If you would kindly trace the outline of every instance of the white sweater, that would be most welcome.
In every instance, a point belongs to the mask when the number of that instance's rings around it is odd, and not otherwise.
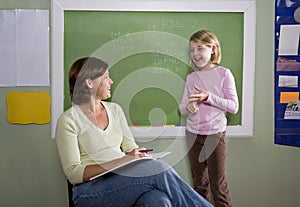
[[[83,183],[83,174],[85,166],[97,163],[103,163],[124,156],[124,152],[130,151],[138,147],[134,140],[126,120],[124,113],[119,105],[115,103],[106,102],[102,102],[107,111],[109,122],[108,126],[105,130],[101,130],[92,123],[81,110],[78,105],[74,105],[63,113],[58,120],[56,130],[56,142],[61,162],[64,172],[68,179],[73,184]]]

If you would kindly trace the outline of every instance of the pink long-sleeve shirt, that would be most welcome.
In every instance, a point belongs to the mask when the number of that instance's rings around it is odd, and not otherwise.
[[[187,115],[186,125],[186,129],[191,132],[195,134],[208,135],[215,134],[221,132],[226,131],[227,121],[226,116],[226,112],[236,114],[239,108],[238,99],[234,77],[229,69],[219,66],[207,71],[196,71],[189,74],[186,79],[185,87],[181,102],[179,106],[179,110],[182,115]],[[186,108],[190,94],[195,93],[194,86],[195,85],[209,92],[208,100],[198,103],[199,109],[197,113],[189,113]]]

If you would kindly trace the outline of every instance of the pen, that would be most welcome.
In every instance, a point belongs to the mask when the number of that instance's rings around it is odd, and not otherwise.
[[[153,149],[146,149],[142,150],[138,150],[140,151],[138,152],[147,153],[151,151],[153,151]]]

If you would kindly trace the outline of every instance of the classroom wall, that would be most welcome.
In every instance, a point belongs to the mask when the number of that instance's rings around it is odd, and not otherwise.
[[[6,103],[6,96],[8,92],[17,91],[46,91],[50,93],[50,87],[0,87],[0,207],[68,207],[68,201],[66,180],[61,168],[55,142],[51,141],[50,136],[51,127],[50,124],[40,125],[33,124],[31,125],[13,125],[8,123],[6,119],[6,114],[7,110]],[[50,9],[50,0],[0,0],[0,9],[12,9],[16,8],[25,9]],[[8,67],[7,72],[10,72]]]
[[[300,194],[300,148],[294,147],[275,145],[273,136],[274,126],[273,106],[274,88],[273,80],[274,76],[273,54],[274,46],[273,42],[274,20],[274,0],[257,0],[257,29],[256,54],[254,124],[254,137],[250,139],[227,139],[227,174],[234,207],[293,207],[299,205],[298,198]],[[67,195],[66,182],[58,158],[55,142],[50,140],[50,124],[40,125],[10,125],[6,119],[6,94],[11,91],[50,91],[50,87],[9,87],[0,89],[0,192],[0,207],[33,207],[37,206],[50,207],[67,207]],[[21,8],[26,9],[50,9],[50,0],[5,0],[0,2],[0,8],[5,9]],[[190,183],[189,165],[186,158],[175,166],[176,171],[186,180]],[[143,145],[160,146],[171,144],[172,139],[160,139],[149,143],[139,140]],[[184,150],[184,141],[177,143],[178,150]]]

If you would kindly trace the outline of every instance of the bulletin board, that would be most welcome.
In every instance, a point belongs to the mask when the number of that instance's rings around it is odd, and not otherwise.
[[[300,99],[299,95],[300,91],[300,64],[299,45],[300,23],[300,1],[284,0],[277,0],[275,7],[275,48],[274,63],[275,85],[275,128],[275,143],[277,144],[295,146],[300,146]]]
[[[181,117],[178,112],[178,107],[183,91],[185,78],[189,71],[188,37],[199,29],[208,29],[216,33],[221,43],[223,56],[221,65],[229,68],[235,76],[240,105],[240,110],[238,114],[228,116],[229,124],[227,132],[229,137],[252,137],[253,97],[253,84],[249,84],[254,80],[254,50],[255,6],[254,1],[223,2],[221,7],[214,7],[211,1],[185,1],[184,6],[178,1],[147,1],[139,2],[122,0],[111,3],[104,1],[89,1],[85,7],[76,1],[52,1],[54,38],[53,43],[53,57],[58,59],[52,63],[59,66],[59,72],[57,67],[53,67],[53,77],[57,77],[57,72],[63,76],[53,80],[65,89],[57,91],[58,84],[53,87],[52,94],[63,94],[63,101],[59,100],[59,110],[62,111],[71,106],[68,90],[67,73],[72,63],[80,57],[91,56],[98,57],[108,63],[110,75],[113,80],[111,101],[119,103],[125,112],[126,117],[135,137],[184,137],[185,117]],[[54,104],[53,112],[58,113],[58,108]],[[245,91],[249,96],[244,96]],[[56,46],[56,40],[60,46]],[[245,38],[249,39],[246,44]]]

